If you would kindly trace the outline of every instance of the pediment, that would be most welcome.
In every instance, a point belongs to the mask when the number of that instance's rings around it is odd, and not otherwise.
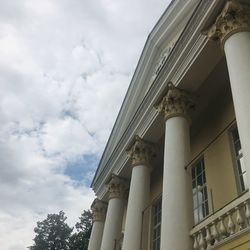
[[[124,134],[125,133],[129,132],[129,125],[133,118],[136,114],[138,109],[153,83],[161,72],[163,66],[167,61],[173,51],[175,46],[199,3],[199,0],[193,0],[189,1],[181,0],[174,0],[163,14],[149,35],[143,50],[135,71],[126,95],[119,113],[104,152],[94,179],[93,184],[104,167],[105,167],[115,148]]]

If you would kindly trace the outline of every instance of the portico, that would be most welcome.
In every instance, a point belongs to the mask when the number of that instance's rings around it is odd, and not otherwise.
[[[122,250],[181,250],[230,249],[228,244],[242,245],[250,248],[246,235],[250,236],[250,198],[249,194],[250,180],[250,96],[250,2],[237,0],[227,1],[192,1],[188,2],[175,0],[157,24],[152,32],[133,79],[95,176],[92,185],[98,197],[109,204],[107,212],[101,246],[90,250],[120,250],[120,246],[114,243],[123,236]],[[170,19],[178,14],[177,20]],[[159,209],[159,199],[162,205]],[[146,231],[143,225],[148,225]]]

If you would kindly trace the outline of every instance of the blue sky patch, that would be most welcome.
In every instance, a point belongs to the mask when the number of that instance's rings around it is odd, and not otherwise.
[[[85,155],[76,161],[72,162],[69,162],[65,170],[64,174],[68,175],[69,176],[74,180],[78,182],[83,183],[87,186],[91,186],[89,185],[91,184],[93,175],[97,167],[99,162],[99,157],[96,155],[92,154],[90,155]]]

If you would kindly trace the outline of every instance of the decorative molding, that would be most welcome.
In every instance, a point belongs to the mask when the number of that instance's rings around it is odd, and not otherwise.
[[[162,115],[163,115],[165,120],[169,119],[169,118],[178,116],[182,116],[186,118],[190,121],[189,112],[190,110],[194,109],[195,106],[193,101],[191,97],[187,92],[176,87],[170,82],[168,85],[168,91],[157,108]]]
[[[96,198],[92,204],[91,207],[92,212],[93,216],[93,221],[104,221],[106,216],[107,207],[107,203],[106,203],[101,200]]]
[[[224,48],[225,41],[231,36],[236,33],[244,31],[250,31],[250,5],[241,3],[238,1],[232,0],[227,2],[221,13],[217,18],[215,22],[209,30],[208,29],[207,35],[209,39],[217,41],[219,40]]]
[[[135,166],[142,165],[151,166],[153,158],[156,156],[156,150],[154,144],[147,142],[142,139],[137,135],[135,138],[135,141],[132,147],[128,150],[128,154],[130,158],[132,160],[132,164],[133,168]]]
[[[113,173],[110,181],[107,186],[109,195],[109,199],[117,198],[121,199],[125,199],[127,195],[127,191],[129,187],[128,182],[125,178],[120,177],[114,174]]]

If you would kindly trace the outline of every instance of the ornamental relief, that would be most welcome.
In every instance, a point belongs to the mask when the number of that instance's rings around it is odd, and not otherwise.
[[[157,109],[158,109],[160,113],[164,116],[165,120],[166,120],[172,117],[181,116],[185,117],[189,120],[190,120],[189,115],[189,111],[194,109],[196,107],[195,106],[194,102],[189,94],[185,91],[175,87],[172,83],[168,83],[168,91],[166,95],[162,100],[160,104]]]
[[[153,159],[156,155],[156,151],[155,146],[151,143],[143,141],[139,136],[136,136],[134,145],[132,147],[128,152],[128,154],[132,161],[132,166],[136,166],[141,165],[151,166],[153,164],[151,164]]]
[[[93,221],[104,221],[106,216],[107,206],[108,205],[104,202],[96,198],[92,204],[91,207],[92,212],[93,216]]]
[[[215,22],[212,27],[208,30],[207,34],[208,38],[215,41],[220,40],[221,43],[224,47],[224,44],[227,38],[234,34],[238,32],[245,31],[250,31],[250,5],[241,3],[237,1],[233,0],[227,2],[224,8],[221,13],[217,18]]]
[[[181,33],[179,33],[169,44],[162,54],[161,54],[159,58],[160,58],[157,63],[155,67],[150,81],[150,85],[149,86],[152,84],[160,72],[169,56],[177,41]]]

